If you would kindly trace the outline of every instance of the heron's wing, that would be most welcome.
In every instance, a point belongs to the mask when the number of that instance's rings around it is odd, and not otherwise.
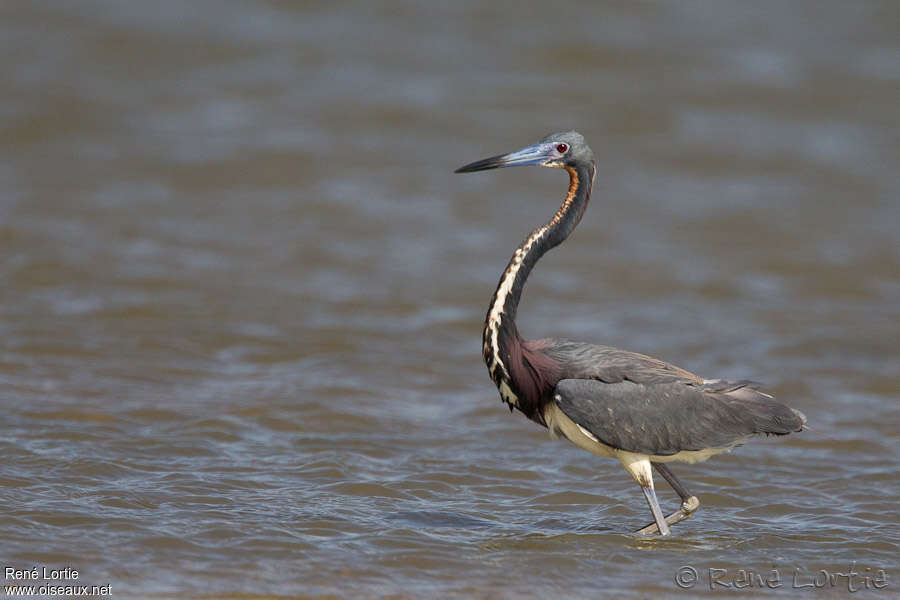
[[[615,383],[589,379],[563,379],[554,389],[553,398],[563,413],[606,445],[630,452],[653,455],[672,455],[678,452],[730,447],[755,434],[784,434],[800,430],[805,420],[801,414],[745,384],[718,381],[705,385],[691,385],[684,382],[647,384],[626,380]]]
[[[685,370],[653,357],[608,346],[589,344],[560,339],[547,339],[531,343],[536,345],[541,344],[540,350],[550,356],[557,362],[565,366],[565,377],[573,379],[593,379],[612,384],[624,381],[647,384],[655,384],[681,382],[699,385],[703,383],[703,379]]]

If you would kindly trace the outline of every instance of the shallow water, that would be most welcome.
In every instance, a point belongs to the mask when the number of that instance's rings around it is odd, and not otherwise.
[[[856,588],[885,572],[888,588],[868,592],[884,598],[898,595],[900,460],[900,216],[897,127],[900,117],[900,10],[896,3],[589,3],[521,9],[470,2],[427,11],[417,4],[152,2],[13,3],[0,7],[0,124],[0,406],[4,415],[0,444],[0,564],[15,568],[76,569],[79,584],[110,585],[115,598],[372,596],[510,598],[689,597],[674,580],[683,565],[698,570],[694,591],[709,589],[710,568],[720,583],[739,583],[739,569],[781,574],[781,588],[744,590],[743,598],[795,592],[819,574],[857,571]],[[726,456],[674,469],[703,502],[700,511],[665,540],[630,535],[650,518],[641,493],[617,462],[588,455],[504,409],[480,359],[480,329],[487,302],[512,249],[529,230],[552,214],[565,189],[565,174],[532,168],[457,177],[451,171],[463,163],[531,143],[551,131],[575,127],[587,136],[600,163],[593,202],[575,235],[536,267],[519,313],[526,336],[558,335],[651,353],[707,377],[752,378],[807,415],[814,432],[756,441]],[[815,588],[817,599],[847,595],[846,577]],[[660,482],[664,509],[677,498]]]

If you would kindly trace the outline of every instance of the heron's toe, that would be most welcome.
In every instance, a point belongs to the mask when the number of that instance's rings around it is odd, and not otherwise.
[[[688,514],[695,512],[699,507],[700,503],[699,499],[695,496],[691,495],[688,499],[684,500],[680,508],[683,511]]]

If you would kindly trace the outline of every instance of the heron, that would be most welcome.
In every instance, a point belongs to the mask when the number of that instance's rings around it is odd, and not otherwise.
[[[634,533],[668,536],[671,526],[690,517],[700,506],[698,498],[690,493],[667,465],[672,462],[695,463],[728,451],[757,435],[784,435],[805,429],[806,415],[778,401],[753,382],[706,379],[671,364],[646,355],[610,347],[555,338],[527,340],[520,335],[516,323],[517,310],[527,278],[538,260],[547,252],[564,242],[581,220],[588,205],[596,169],[594,155],[581,133],[571,131],[554,133],[518,151],[489,157],[460,167],[455,173],[467,173],[507,167],[531,165],[563,169],[569,174],[569,185],[561,205],[547,222],[533,230],[516,249],[503,272],[488,307],[483,330],[483,359],[504,403],[550,431],[551,438],[566,439],[593,454],[617,459],[642,489],[654,521]],[[665,517],[654,490],[653,468],[666,480],[681,499],[681,507]]]

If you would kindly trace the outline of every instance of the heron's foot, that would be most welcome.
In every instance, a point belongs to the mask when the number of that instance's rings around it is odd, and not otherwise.
[[[665,523],[668,525],[673,525],[688,518],[698,509],[700,504],[699,499],[695,496],[689,496],[682,504],[680,508],[671,514],[665,517]],[[659,534],[659,528],[656,521],[636,531],[635,533],[643,535]],[[667,530],[663,535],[669,534]]]

